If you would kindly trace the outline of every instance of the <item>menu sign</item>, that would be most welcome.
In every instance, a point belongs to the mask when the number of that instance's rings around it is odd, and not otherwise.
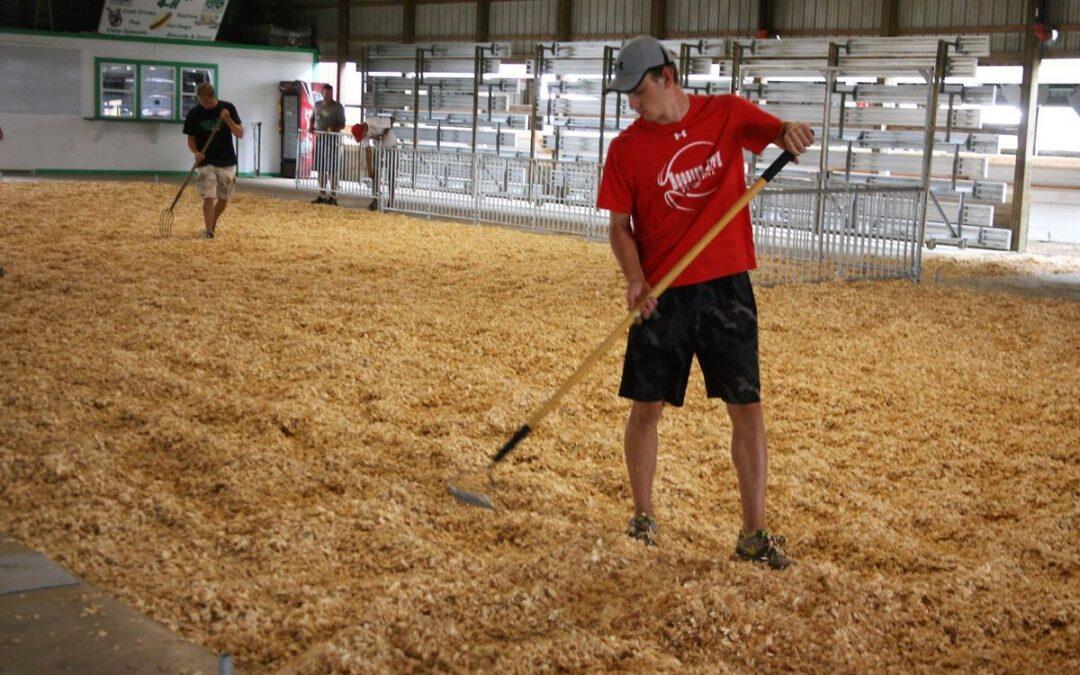
[[[104,34],[168,39],[215,40],[228,0],[105,0],[98,32]]]

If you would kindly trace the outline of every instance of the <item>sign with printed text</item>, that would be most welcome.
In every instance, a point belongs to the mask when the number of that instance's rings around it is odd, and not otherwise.
[[[105,0],[98,33],[110,35],[131,36],[166,39],[215,40],[229,0]]]

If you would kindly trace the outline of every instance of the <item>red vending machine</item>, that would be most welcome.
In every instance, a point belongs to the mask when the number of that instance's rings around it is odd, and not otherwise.
[[[311,120],[315,105],[321,100],[321,92],[326,83],[316,83],[310,84],[299,80],[279,82],[279,128],[281,143],[281,176],[290,178],[310,176],[312,160],[311,146],[313,142],[311,135]]]

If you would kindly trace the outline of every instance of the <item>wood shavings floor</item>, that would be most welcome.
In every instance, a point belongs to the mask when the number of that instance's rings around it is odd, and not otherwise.
[[[728,560],[740,518],[723,408],[706,400],[696,367],[685,408],[664,413],[656,496],[663,545],[649,550],[624,538],[630,500],[622,466],[621,429],[627,405],[615,396],[621,353],[619,347],[499,471],[495,513],[460,506],[448,496],[446,484],[479,467],[623,315],[621,279],[606,246],[566,238],[312,206],[240,194],[225,215],[217,241],[201,240],[197,197],[184,196],[170,241],[155,240],[158,216],[175,185],[70,182],[1,184],[0,265],[0,528],[201,644],[236,655],[239,667],[256,672],[499,671],[873,672],[939,669],[1065,672],[1080,671],[1080,508],[1080,303],[910,282],[838,283],[760,289],[764,394],[770,437],[770,520],[801,564],[782,574]],[[1020,274],[1031,261],[957,264],[934,258],[927,275]],[[1054,271],[1080,272],[1076,258]]]

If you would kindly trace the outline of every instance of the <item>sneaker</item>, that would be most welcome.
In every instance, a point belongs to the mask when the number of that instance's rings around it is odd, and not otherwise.
[[[368,207],[367,207],[369,211],[377,211],[378,209],[378,202],[374,200],[369,203]]]
[[[204,231],[204,238],[210,240],[210,239],[214,239],[214,235],[215,236],[213,231]]]
[[[740,532],[733,559],[765,563],[772,569],[781,570],[786,568],[796,562],[787,556],[785,550],[786,541],[784,537],[771,535],[763,528],[751,534],[745,534]]]
[[[313,204],[322,204],[327,203],[327,199],[324,196],[320,195],[310,202]]]
[[[335,197],[331,197],[323,202],[329,205],[337,206],[339,204],[338,203]]]
[[[652,546],[658,544],[658,527],[654,520],[647,514],[640,514],[631,518],[628,524],[627,535],[631,538],[643,542],[644,544]]]

